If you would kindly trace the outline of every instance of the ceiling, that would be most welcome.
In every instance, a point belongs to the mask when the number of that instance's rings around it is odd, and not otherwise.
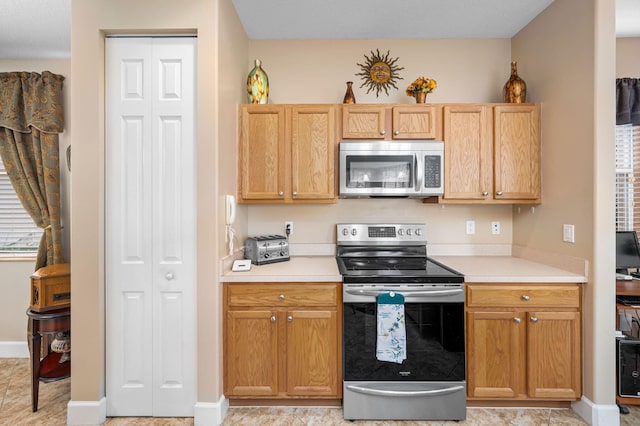
[[[510,38],[555,0],[391,0],[231,0],[250,39],[362,39],[437,38]],[[70,55],[71,0],[0,0],[0,16],[4,17],[0,30],[0,59],[68,59]],[[640,2],[636,0],[616,0],[616,24],[618,37],[640,37]]]

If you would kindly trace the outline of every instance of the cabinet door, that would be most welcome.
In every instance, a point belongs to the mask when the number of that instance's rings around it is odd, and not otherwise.
[[[538,105],[503,105],[494,107],[494,198],[498,200],[539,200],[540,196],[540,134],[539,109]]]
[[[263,200],[284,201],[285,188],[285,108],[281,105],[248,105],[242,107],[240,146],[240,192],[242,200]]]
[[[580,312],[529,312],[528,317],[528,393],[530,397],[551,400],[579,399],[581,395],[581,327]]]
[[[338,364],[339,356],[339,336],[337,314],[335,310],[312,311],[300,310],[287,311],[287,395],[292,396],[338,396],[339,370]]]
[[[269,396],[277,394],[277,383],[278,371],[277,314],[269,310],[262,311],[227,311],[227,317],[225,343],[225,395],[230,396]]]
[[[292,191],[291,196],[293,200],[316,199],[322,199],[331,200],[335,199],[335,147],[336,143],[335,132],[335,106],[299,106],[291,108],[291,155]]]
[[[393,128],[392,139],[435,139],[437,134],[436,121],[436,107],[432,105],[414,105],[410,106],[393,107]]]
[[[490,110],[484,105],[455,105],[444,107],[444,139],[445,143],[444,168],[444,199],[459,200],[475,200],[484,201],[490,199],[493,192],[493,168],[492,153],[491,122],[489,118]]]
[[[525,330],[526,326],[523,312],[467,312],[467,369],[468,397],[473,398],[517,398],[525,392]]]
[[[343,106],[342,137],[346,139],[384,139],[386,131],[385,127],[386,117],[386,107],[350,105],[352,106]]]

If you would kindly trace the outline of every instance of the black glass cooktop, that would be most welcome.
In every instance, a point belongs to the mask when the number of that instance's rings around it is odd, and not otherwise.
[[[372,249],[350,248],[338,250],[337,261],[339,270],[345,283],[407,282],[423,282],[458,283],[464,281],[464,276],[458,272],[426,256],[426,250],[419,247],[410,247],[405,249],[377,247]]]

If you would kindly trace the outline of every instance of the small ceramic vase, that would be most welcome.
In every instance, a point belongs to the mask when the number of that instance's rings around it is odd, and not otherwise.
[[[353,92],[352,87],[353,82],[349,81],[350,82],[346,82],[347,86],[347,87],[343,102],[345,104],[355,104],[356,100]]]
[[[268,102],[269,88],[268,77],[264,70],[261,67],[261,61],[256,58],[254,68],[252,69],[247,78],[248,103],[253,104],[267,104]]]
[[[518,75],[517,70],[517,62],[513,61],[511,64],[511,75],[509,79],[506,83],[504,87],[504,102],[511,103],[526,103],[526,85],[525,81],[521,79]]]

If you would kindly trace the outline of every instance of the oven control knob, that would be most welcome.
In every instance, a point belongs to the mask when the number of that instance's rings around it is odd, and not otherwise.
[[[422,230],[420,229],[416,229],[415,231],[415,235],[420,236],[422,235]]]
[[[409,236],[411,236],[412,232],[411,229],[407,229],[406,231],[406,235]]]
[[[403,235],[404,231],[401,227],[399,230],[398,228],[398,235],[401,236]]]
[[[346,228],[345,227],[342,231],[342,233],[345,237],[346,236],[349,234],[349,230]]]
[[[351,234],[354,236],[358,235],[357,234],[357,230],[355,228],[351,230]]]

